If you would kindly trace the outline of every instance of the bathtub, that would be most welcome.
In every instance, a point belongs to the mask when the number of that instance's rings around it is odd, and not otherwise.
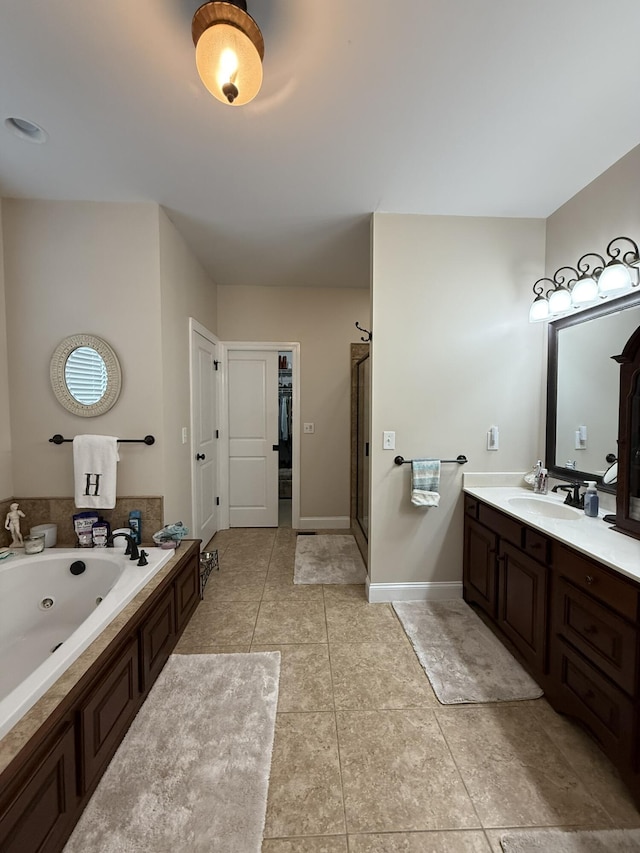
[[[29,556],[19,553],[0,561],[0,739],[50,687],[153,576],[175,554],[173,550],[148,548],[148,566],[140,567],[120,550],[54,548]]]

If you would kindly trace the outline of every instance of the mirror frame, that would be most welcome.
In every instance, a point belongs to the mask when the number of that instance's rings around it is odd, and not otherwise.
[[[550,476],[566,481],[573,480],[596,480],[599,490],[616,493],[616,484],[607,485],[602,483],[602,476],[589,472],[570,469],[556,465],[557,398],[558,370],[558,332],[569,327],[632,307],[640,306],[640,292],[633,292],[568,316],[549,322],[548,331],[547,397],[545,463]],[[616,424],[615,438],[617,442],[618,432]],[[621,349],[625,342],[621,342],[617,349]]]
[[[122,377],[119,361],[113,349],[102,339],[92,334],[80,333],[66,338],[57,346],[52,356],[50,364],[50,377],[52,390],[57,400],[65,409],[73,414],[83,417],[93,417],[101,415],[110,410],[117,400],[121,391]],[[72,396],[67,387],[65,376],[65,370],[67,359],[72,352],[81,347],[88,347],[97,351],[104,361],[107,373],[107,388],[102,398],[94,404],[86,405],[79,402]]]

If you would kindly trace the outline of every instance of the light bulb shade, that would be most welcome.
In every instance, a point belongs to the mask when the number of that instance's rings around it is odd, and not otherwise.
[[[529,322],[536,322],[548,319],[550,315],[548,299],[541,295],[536,297],[531,306],[529,314]]]
[[[631,271],[627,265],[620,261],[614,260],[606,265],[599,278],[598,283],[599,293],[604,296],[616,293],[621,293],[631,288],[634,282]]]
[[[210,93],[223,103],[239,106],[250,102],[259,92],[263,80],[262,61],[264,54],[264,42],[257,24],[245,10],[246,4],[237,4],[215,0],[202,5],[195,13],[192,25],[193,40],[196,47],[196,66],[203,83]]]
[[[571,293],[566,287],[558,287],[549,294],[549,309],[551,314],[556,314],[568,311],[572,306]]]
[[[577,280],[571,291],[571,295],[572,303],[576,306],[582,306],[597,301],[598,297],[598,284],[592,276],[585,275]]]

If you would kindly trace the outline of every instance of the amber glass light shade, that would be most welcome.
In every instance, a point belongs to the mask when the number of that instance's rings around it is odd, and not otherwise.
[[[200,76],[207,90],[221,102],[237,106],[250,102],[259,92],[263,79],[262,62],[264,51],[264,43],[258,26],[243,8],[233,3],[216,1],[203,4],[195,13],[192,26],[193,41],[196,47],[196,65]]]

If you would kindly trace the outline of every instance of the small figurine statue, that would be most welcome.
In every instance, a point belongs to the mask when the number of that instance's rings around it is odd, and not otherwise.
[[[15,548],[20,547],[24,547],[23,538],[20,529],[20,519],[25,518],[25,514],[20,510],[17,502],[10,503],[10,510],[7,514],[4,527],[12,535],[12,541],[10,547]]]

